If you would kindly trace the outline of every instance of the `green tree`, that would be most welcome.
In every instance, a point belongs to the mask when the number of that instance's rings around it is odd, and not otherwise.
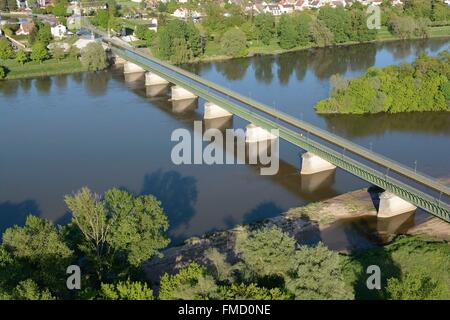
[[[279,276],[285,276],[291,268],[295,250],[295,240],[284,233],[278,228],[275,227],[271,228],[264,228],[253,232],[247,237],[238,238],[236,245],[236,251],[239,253],[247,268],[256,275],[260,277],[276,275]]]
[[[42,43],[46,46],[50,43],[53,38],[52,34],[51,33],[51,28],[49,24],[40,24],[38,30],[37,38],[37,42],[41,42]]]
[[[339,299],[353,299],[353,289],[345,283],[340,263],[339,254],[328,249],[321,243],[314,247],[302,246],[296,251],[293,271],[289,275],[286,285],[289,291],[293,293],[296,299],[308,300],[313,299],[330,299],[334,300]]]
[[[211,263],[214,270],[214,276],[218,281],[223,282],[232,282],[234,279],[233,274],[236,268],[230,264],[226,262],[226,257],[222,254],[215,248],[210,248],[205,251],[205,255]]]
[[[108,0],[107,4],[109,17],[116,17],[118,15],[117,4],[115,0]]]
[[[59,45],[54,45],[51,50],[51,54],[53,58],[58,60],[62,60],[65,56],[66,55],[64,47],[63,47]]]
[[[86,69],[94,71],[99,70],[105,69],[108,65],[107,57],[105,51],[100,43],[95,42],[91,42],[82,50],[81,55],[81,62]]]
[[[280,47],[284,49],[291,49],[297,45],[298,36],[298,32],[295,19],[291,16],[286,15],[282,15],[279,22],[278,27],[278,38]]]
[[[64,17],[69,15],[67,12],[67,7],[66,9],[67,3],[67,1],[63,0],[61,0],[53,7],[52,12],[55,16],[60,17]]]
[[[12,294],[7,298],[17,300],[54,300],[55,298],[53,297],[48,289],[41,290],[35,282],[30,279],[22,281],[13,289]]]
[[[4,79],[6,76],[6,71],[5,67],[1,66],[0,67],[0,79]]]
[[[205,269],[193,261],[187,266],[181,269],[177,274],[173,275],[165,274],[161,277],[160,282],[159,299],[164,300],[192,300],[215,299],[219,298],[218,289],[219,289],[212,276],[209,275]]]
[[[295,17],[296,20],[298,37],[297,38],[297,45],[300,46],[306,46],[310,41],[311,35],[311,24],[312,20],[310,16],[307,14],[302,12],[302,13],[297,14]]]
[[[3,235],[3,251],[1,260],[8,264],[3,266],[5,272],[2,276],[3,280],[1,282],[9,282],[9,286],[12,287],[17,283],[29,279],[33,279],[37,286],[48,289],[52,293],[57,294],[65,290],[66,268],[70,265],[73,260],[73,253],[65,243],[61,232],[50,221],[31,215],[27,217],[24,227],[15,226],[6,230]],[[32,285],[27,285],[27,287],[32,287]]]
[[[93,23],[99,26],[104,29],[107,29],[109,25],[110,18],[108,10],[98,10],[93,20]]]
[[[175,64],[179,64],[189,62],[191,59],[193,55],[192,51],[189,48],[187,43],[185,39],[179,38],[177,38],[173,40],[173,41],[171,49],[173,53],[171,56],[170,61]]]
[[[113,284],[101,284],[100,297],[107,300],[154,300],[153,291],[148,287],[146,283],[142,282],[135,282],[129,280],[123,281]]]
[[[65,201],[73,215],[72,224],[79,229],[84,239],[81,245],[83,251],[98,271],[97,275],[101,281],[106,273],[110,274],[115,271],[119,274],[132,268],[138,268],[145,261],[158,254],[160,249],[164,248],[170,242],[163,234],[168,228],[167,218],[156,198],[150,195],[135,197],[128,192],[117,189],[108,190],[105,194],[103,199],[93,193],[87,188],[82,188],[77,194],[65,197]]]
[[[435,299],[439,292],[438,282],[425,275],[417,273],[406,273],[401,279],[393,278],[388,279],[387,284],[387,291],[389,299],[398,300],[422,300]]]
[[[245,34],[243,31],[235,27],[233,27],[224,33],[221,39],[221,43],[222,51],[227,55],[234,57],[241,57],[247,55],[247,42]]]
[[[266,13],[262,14],[260,14],[255,17],[255,24],[257,31],[257,35],[258,39],[262,41],[263,44],[268,45],[270,44],[270,42],[274,36],[275,32],[275,19],[273,15]]]
[[[318,16],[318,19],[325,23],[326,27],[330,30],[333,35],[333,39],[335,43],[342,43],[350,40],[349,36],[349,32],[352,30],[351,25],[351,19],[349,13],[341,6],[334,8],[327,5],[320,8]]]
[[[278,288],[267,289],[263,287],[258,287],[256,284],[252,283],[250,284],[233,284],[229,286],[224,286],[220,287],[220,298],[224,300],[285,300],[290,298]]]
[[[22,65],[29,61],[29,57],[27,52],[23,50],[19,50],[16,55],[15,61]]]
[[[328,29],[324,22],[320,20],[316,20],[311,23],[311,35],[316,45],[320,47],[327,46],[331,45],[334,41],[334,37],[332,32]]]
[[[32,47],[32,52],[30,56],[31,60],[42,63],[42,61],[43,61],[49,58],[49,53],[45,44],[45,43],[40,42],[36,42]]]
[[[14,58],[15,54],[14,50],[10,44],[6,39],[2,38],[1,40],[0,38],[0,59],[4,59],[5,60]]]

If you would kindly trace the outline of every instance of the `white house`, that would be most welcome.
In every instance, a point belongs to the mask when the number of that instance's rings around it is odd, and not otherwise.
[[[294,10],[302,11],[303,10],[309,8],[309,1],[307,0],[299,0],[295,2],[294,6]]]
[[[157,32],[158,25],[158,21],[157,18],[152,18],[150,23],[148,27],[150,31],[151,30],[155,32]]]
[[[53,37],[61,39],[62,38],[66,35],[67,31],[67,30],[66,26],[62,25],[63,24],[59,24],[51,28],[51,33]]]
[[[187,17],[188,13],[188,11],[186,9],[182,8],[177,8],[172,15],[173,16],[178,18],[185,19]]]
[[[265,6],[263,11],[266,13],[269,13],[275,16],[278,16],[282,14],[282,12],[280,6],[277,4],[269,4]]]
[[[29,8],[28,3],[28,1],[26,0],[16,0],[17,8],[22,9],[24,9]]]
[[[293,12],[294,10],[294,5],[290,4],[280,4],[279,6],[282,14],[288,14]]]

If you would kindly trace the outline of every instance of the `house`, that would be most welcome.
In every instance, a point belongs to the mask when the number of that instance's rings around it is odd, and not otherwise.
[[[37,0],[36,2],[39,7],[46,7],[50,5],[51,5],[51,0]]]
[[[294,6],[294,10],[302,11],[303,10],[309,8],[309,1],[307,0],[299,0],[295,2]]]
[[[17,35],[29,35],[34,28],[35,26],[33,22],[24,22],[26,23],[21,23],[19,28],[16,32]]]
[[[288,14],[293,12],[294,10],[294,5],[290,4],[280,4],[279,6],[282,14]]]
[[[392,0],[391,4],[394,6],[399,6],[403,5],[403,2],[400,0]],[[450,4],[450,0],[447,0],[449,4]]]
[[[182,19],[186,19],[187,15],[188,15],[188,11],[186,9],[182,8],[177,8],[172,15],[172,16]]]
[[[278,16],[282,14],[280,6],[277,4],[269,4],[265,6],[263,12],[273,14],[271,15]]]
[[[321,0],[311,0],[309,3],[309,7],[312,8],[319,8],[323,5]]]
[[[67,29],[66,26],[62,25],[63,24],[59,24],[51,28],[51,33],[54,38],[59,38],[59,39],[63,38],[66,34],[67,33]]]
[[[24,9],[29,8],[28,3],[28,1],[26,0],[16,0],[17,8],[20,9]]]
[[[156,32],[157,32],[158,22],[159,21],[155,18],[152,18],[150,23],[148,27],[148,29],[153,31]]]

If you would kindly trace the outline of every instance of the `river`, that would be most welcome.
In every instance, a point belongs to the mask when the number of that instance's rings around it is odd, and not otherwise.
[[[202,120],[204,100],[200,99],[196,110],[174,114],[167,96],[155,98],[147,97],[144,82],[126,82],[120,68],[103,72],[77,74],[0,82],[0,231],[14,224],[22,224],[27,214],[32,213],[63,224],[71,218],[62,198],[86,185],[99,194],[112,187],[124,188],[137,194],[154,194],[161,200],[170,221],[170,234],[175,243],[188,237],[276,215],[290,208],[325,199],[359,188],[368,187],[367,183],[339,169],[333,175],[304,179],[299,176],[301,150],[284,142],[280,143],[280,172],[273,176],[260,176],[258,166],[240,165],[173,165],[170,156],[174,143],[170,139],[171,133],[178,128],[193,129],[193,120]],[[317,115],[313,108],[315,103],[329,95],[331,74],[339,73],[347,77],[359,76],[372,66],[380,67],[412,61],[422,51],[433,55],[448,48],[449,39],[431,39],[419,41],[390,42],[294,52],[275,56],[264,56],[194,64],[182,66],[204,77],[339,135],[382,154],[434,177],[450,177],[450,113],[425,113],[390,115],[381,114],[360,116],[338,115]],[[230,126],[243,129],[247,123],[235,116]]]

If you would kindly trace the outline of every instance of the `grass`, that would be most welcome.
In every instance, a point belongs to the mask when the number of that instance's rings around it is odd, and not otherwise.
[[[388,279],[392,277],[397,278],[401,278],[405,273],[420,274],[430,278],[437,282],[438,289],[435,299],[450,299],[450,247],[449,243],[424,237],[410,236],[400,236],[395,241],[390,244],[380,248],[355,253],[348,256],[343,256],[344,260],[344,272],[346,281],[355,288],[355,295],[356,299],[387,299],[386,284]],[[369,275],[366,272],[368,266],[375,265],[380,266],[381,274],[381,290],[367,290],[366,281]]]
[[[0,62],[1,65],[5,66],[8,70],[6,80],[11,79],[27,78],[34,77],[55,75],[73,73],[85,71],[85,69],[79,60],[72,58],[67,58],[60,61],[55,59],[50,59],[45,61],[41,63],[37,62],[29,62],[23,65],[19,64],[13,60],[9,60]]]

